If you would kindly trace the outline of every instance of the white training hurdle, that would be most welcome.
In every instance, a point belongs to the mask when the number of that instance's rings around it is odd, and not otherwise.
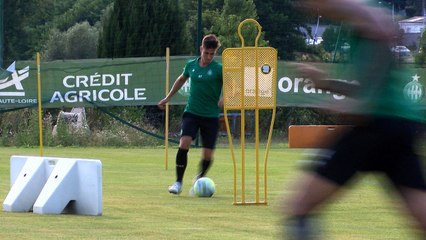
[[[3,206],[4,211],[13,212],[27,212],[32,211],[38,214],[55,214],[68,213],[86,215],[102,215],[102,166],[100,160],[47,157],[19,156],[12,156],[10,160],[10,173],[11,189],[4,201]]]

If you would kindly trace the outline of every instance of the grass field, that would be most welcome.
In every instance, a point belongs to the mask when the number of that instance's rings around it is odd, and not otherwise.
[[[101,160],[103,173],[103,216],[85,216],[65,214],[57,215],[40,215],[32,213],[15,213],[0,211],[0,239],[180,239],[282,239],[280,232],[280,216],[278,212],[279,201],[282,196],[290,194],[289,185],[300,172],[300,161],[303,157],[303,150],[289,149],[284,145],[273,145],[270,152],[268,164],[268,206],[233,206],[233,167],[229,149],[224,147],[217,150],[215,161],[209,175],[216,183],[216,194],[211,198],[202,198],[190,197],[188,193],[192,179],[197,171],[200,149],[190,149],[189,164],[185,178],[184,189],[180,196],[172,196],[167,191],[167,186],[173,182],[175,177],[174,164],[175,148],[169,151],[169,169],[165,170],[164,152],[163,148],[139,149],[103,148],[44,148],[44,156],[77,157]],[[367,176],[358,181],[345,195],[340,197],[330,206],[322,217],[322,226],[324,230],[324,239],[406,239],[416,239],[413,230],[408,221],[395,207],[398,200],[381,186],[379,177]],[[10,189],[9,172],[9,159],[11,155],[39,155],[39,148],[0,148],[0,199],[2,203]],[[254,155],[254,150],[250,149],[247,155]]]

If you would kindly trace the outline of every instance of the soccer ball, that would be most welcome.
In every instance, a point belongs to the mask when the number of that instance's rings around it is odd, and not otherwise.
[[[207,177],[201,177],[203,178],[199,178],[194,184],[193,189],[195,195],[199,197],[211,197],[215,192],[215,184],[212,179],[211,179]]]

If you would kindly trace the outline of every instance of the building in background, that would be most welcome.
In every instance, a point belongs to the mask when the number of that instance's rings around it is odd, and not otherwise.
[[[401,45],[405,45],[413,50],[417,50],[419,46],[420,37],[424,30],[425,29],[426,17],[422,16],[416,16],[414,17],[402,20],[398,22],[400,28],[403,32],[403,36],[401,41]],[[412,48],[415,46],[415,49]]]

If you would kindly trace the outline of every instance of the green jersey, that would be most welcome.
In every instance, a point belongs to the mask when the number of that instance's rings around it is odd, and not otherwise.
[[[222,65],[218,62],[214,60],[208,65],[204,67],[200,67],[198,62],[199,58],[187,62],[182,73],[185,77],[189,77],[190,88],[188,101],[184,111],[203,117],[218,117],[220,112],[218,104],[221,94],[223,82],[222,77]]]
[[[401,117],[413,120],[420,120],[421,115],[414,109],[415,104],[404,96],[404,87],[411,79],[412,73],[395,64],[389,46],[383,42],[362,38],[354,37],[351,42],[351,64],[348,64],[348,75],[346,79],[354,80],[359,83],[359,86],[352,96],[356,101],[352,111],[356,113],[367,114],[377,116]]]

